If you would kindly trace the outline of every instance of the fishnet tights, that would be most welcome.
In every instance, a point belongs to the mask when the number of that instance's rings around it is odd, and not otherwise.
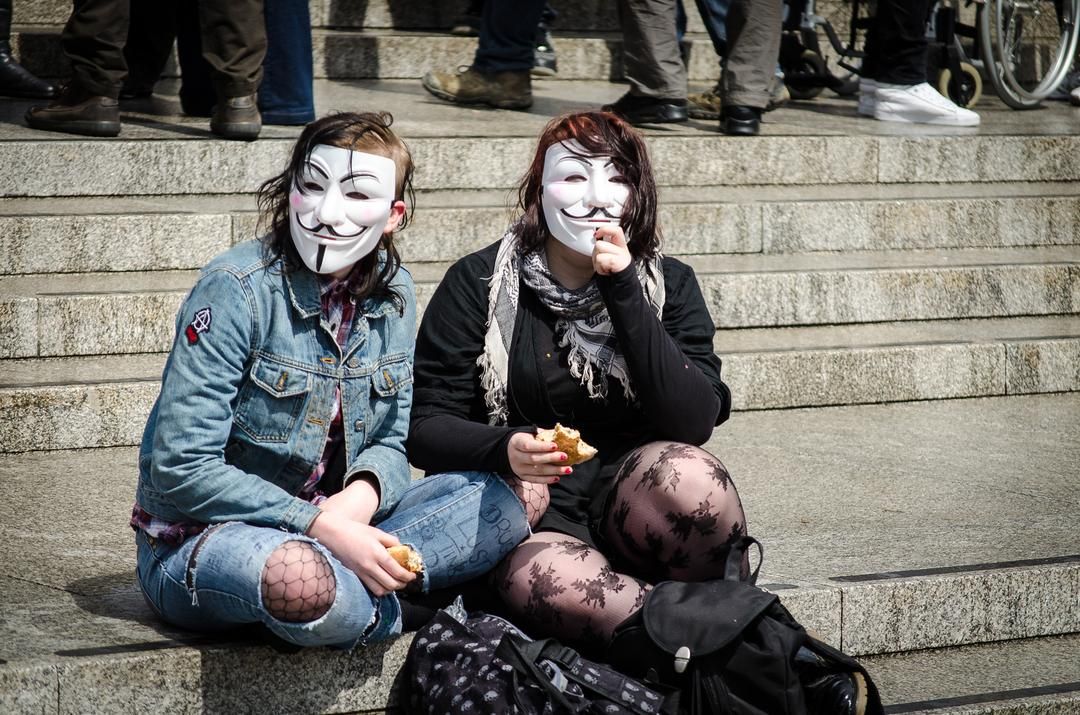
[[[336,579],[331,564],[311,543],[302,541],[286,541],[272,553],[266,562],[262,577],[262,595],[265,608],[276,619],[289,622],[308,622],[320,618],[330,609],[336,594]]]
[[[550,501],[549,491],[547,485],[525,481],[516,476],[512,475],[505,478],[507,482],[522,503],[525,508],[528,521],[531,527],[535,526],[546,511]]]
[[[729,541],[745,534],[745,518],[735,486],[720,461],[700,448],[673,442],[653,442],[633,452],[619,470],[600,525],[606,544],[604,553],[571,536],[545,531],[529,537],[506,558],[496,573],[496,586],[508,608],[535,637],[553,636],[589,652],[608,642],[616,626],[641,607],[650,584],[666,579],[703,580],[722,577]]]

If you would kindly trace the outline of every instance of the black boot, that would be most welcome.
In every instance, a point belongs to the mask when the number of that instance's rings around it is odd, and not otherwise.
[[[720,121],[722,132],[728,135],[743,136],[754,136],[759,133],[762,110],[757,108],[739,105],[725,106],[721,108]]]
[[[52,85],[36,77],[18,63],[12,55],[10,43],[10,33],[12,14],[12,0],[0,0],[0,96],[43,99],[55,97],[56,91]]]
[[[823,659],[807,647],[800,647],[794,660],[802,683],[808,711],[811,715],[865,715],[867,707],[867,687],[861,672],[837,672]]]

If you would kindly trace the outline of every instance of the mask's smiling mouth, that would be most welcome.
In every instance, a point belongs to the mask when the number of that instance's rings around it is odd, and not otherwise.
[[[358,231],[350,234],[341,234],[331,227],[323,223],[318,223],[313,227],[306,226],[300,219],[299,215],[296,215],[296,222],[302,229],[315,235],[316,237],[331,240],[339,240],[355,238],[368,230],[369,226],[360,226]]]
[[[560,209],[561,213],[573,220],[578,221],[586,221],[592,223],[605,223],[618,222],[619,218],[610,214],[608,211],[601,207],[595,207],[587,213],[581,216],[575,216],[565,209]],[[594,218],[598,213],[602,213],[604,218]]]

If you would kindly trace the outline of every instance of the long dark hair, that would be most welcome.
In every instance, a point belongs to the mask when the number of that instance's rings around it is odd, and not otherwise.
[[[341,112],[328,115],[307,125],[297,141],[284,171],[263,183],[258,190],[261,229],[268,223],[268,230],[262,238],[264,249],[272,259],[282,258],[286,271],[294,271],[304,267],[290,234],[289,195],[315,147],[320,144],[385,156],[395,161],[396,171],[395,201],[404,201],[407,209],[396,230],[404,229],[409,220],[415,194],[412,185],[413,166],[410,151],[403,141],[390,129],[393,119],[389,113],[361,113]],[[402,263],[391,234],[381,235],[379,247],[386,255],[380,268],[379,250],[373,251],[358,262],[350,275],[349,289],[356,298],[387,298],[393,300],[400,310],[404,310],[404,298],[389,286]]]
[[[518,204],[523,214],[519,226],[522,251],[527,252],[541,248],[550,233],[541,206],[545,154],[550,147],[559,142],[575,140],[586,150],[587,156],[610,155],[616,167],[626,179],[631,190],[622,215],[621,223],[628,238],[628,249],[635,258],[651,259],[657,254],[662,238],[657,219],[657,190],[647,149],[641,135],[630,125],[613,113],[599,111],[588,111],[560,116],[550,121],[541,133],[532,162],[518,187]]]

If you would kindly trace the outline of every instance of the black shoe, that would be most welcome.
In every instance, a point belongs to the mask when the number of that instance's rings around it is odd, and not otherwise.
[[[534,49],[534,64],[531,70],[531,75],[540,77],[553,76],[557,74],[557,63],[555,51],[552,43],[550,34],[545,30],[539,30]]]
[[[721,110],[720,122],[722,131],[727,135],[754,136],[759,133],[762,110],[757,108],[740,105],[724,106]]]
[[[830,667],[829,663],[808,648],[801,646],[796,655],[795,664],[800,676],[809,715],[865,715],[867,705],[868,691],[865,680],[860,672],[837,672]]]
[[[210,130],[215,134],[227,139],[250,141],[257,139],[261,130],[262,123],[261,116],[257,107],[255,94],[221,100],[214,108],[210,123]]]
[[[117,100],[106,96],[92,95],[83,92],[73,85],[69,85],[57,100],[47,106],[32,107],[26,112],[25,119],[29,126],[37,129],[89,136],[114,137],[120,133],[121,127],[118,104]]]
[[[36,99],[49,99],[56,96],[56,90],[53,85],[35,76],[16,61],[11,54],[7,43],[0,43],[0,96]]]
[[[628,122],[635,125],[640,124],[675,123],[687,121],[688,117],[687,100],[683,98],[656,98],[632,95],[628,92],[614,103],[609,105],[604,105],[602,109],[619,115]]]

